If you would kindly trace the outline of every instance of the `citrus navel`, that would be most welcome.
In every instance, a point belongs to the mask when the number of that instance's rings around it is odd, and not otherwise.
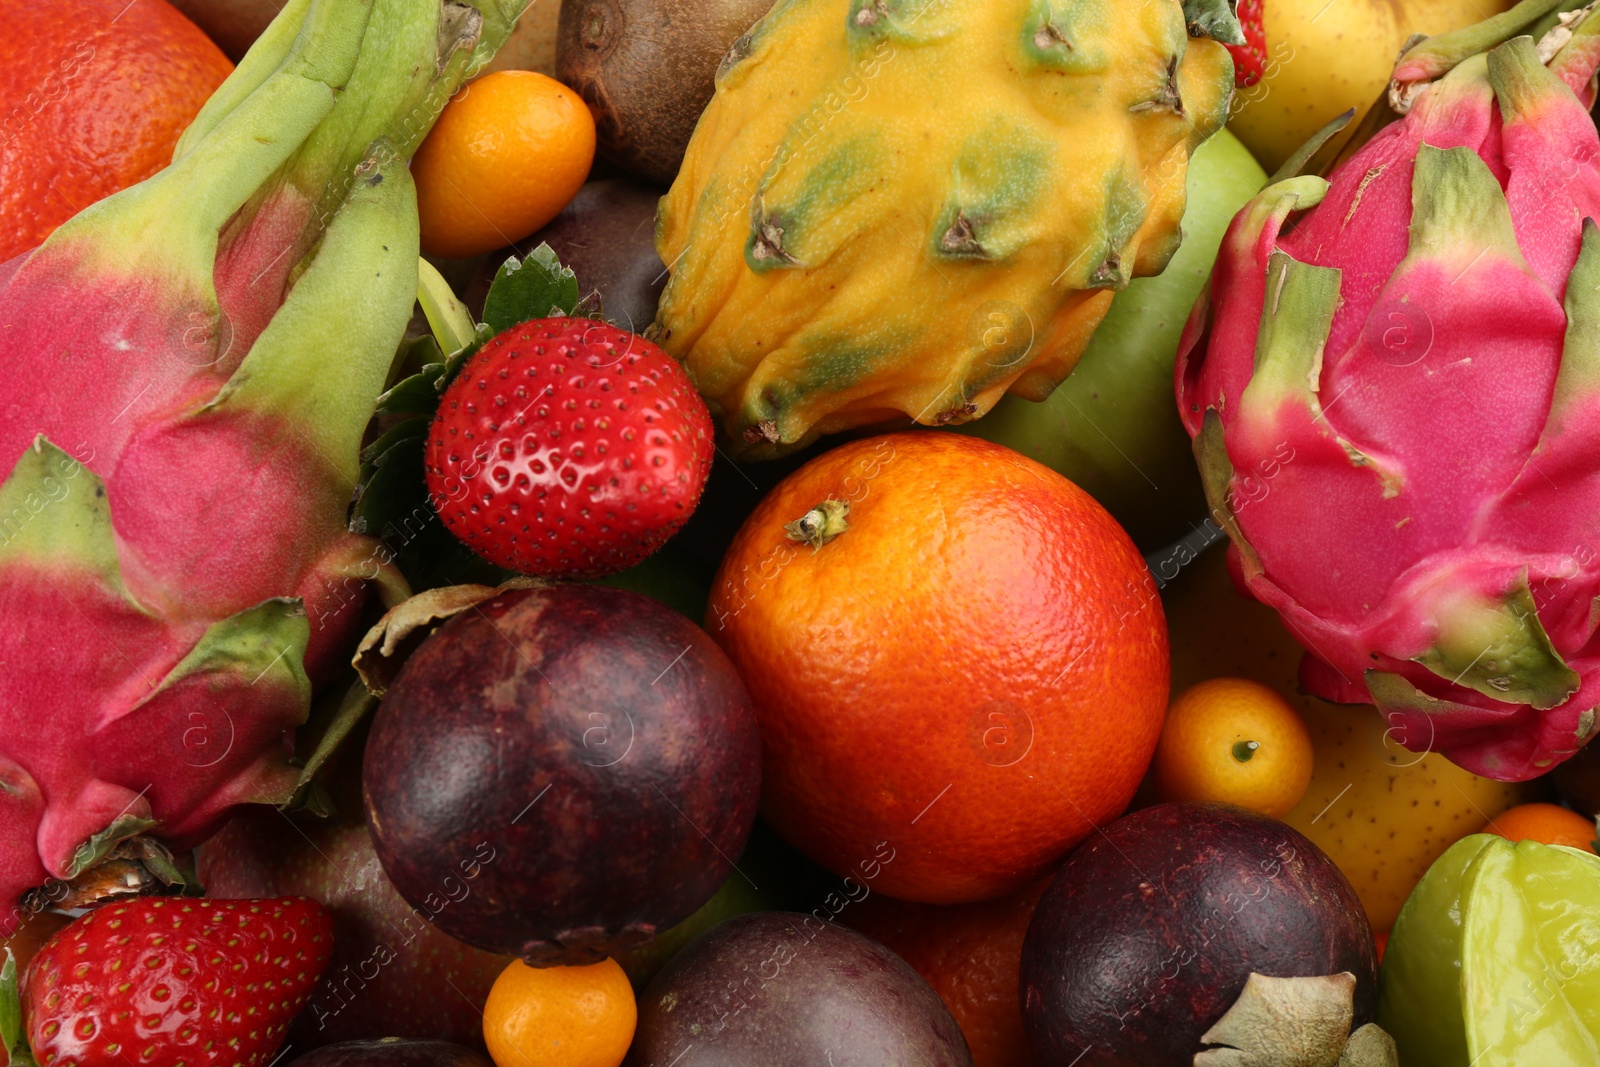
[[[1028,1045],[1022,1015],[1020,980],[1022,946],[1032,914],[1049,881],[1044,879],[1020,893],[972,904],[936,905],[909,903],[874,894],[844,912],[842,918],[849,925],[893,950],[927,981],[956,1019],[967,1041],[975,1067],[1034,1067],[1037,1062]]]
[[[1597,838],[1600,834],[1595,821],[1569,809],[1551,803],[1529,803],[1514,807],[1491,819],[1481,832],[1496,834],[1511,841],[1532,840],[1548,845],[1563,845],[1587,851],[1594,852]]]

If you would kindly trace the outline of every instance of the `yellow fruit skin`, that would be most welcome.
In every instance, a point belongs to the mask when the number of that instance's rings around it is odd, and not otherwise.
[[[1269,172],[1274,171],[1321,127],[1347,109],[1357,108],[1357,115],[1346,131],[1354,130],[1387,85],[1401,48],[1413,33],[1435,34],[1469,25],[1510,8],[1515,0],[1336,0],[1262,0],[1266,61],[1263,80],[1237,93],[1229,126]]]
[[[1214,41],[1188,39],[1181,6],[1170,0],[996,0],[919,4],[854,0],[782,0],[729,55],[658,221],[657,247],[672,272],[657,322],[661,346],[685,364],[737,452],[759,456],[791,451],[822,434],[899,419],[946,426],[982,416],[1008,391],[1041,400],[1070,372],[1118,290],[1134,275],[1158,273],[1178,246],[1190,152],[1221,125],[1232,93],[1232,57]],[[1071,47],[1039,29],[1052,11]]]
[[[1220,546],[1186,567],[1163,592],[1172,642],[1173,691],[1178,692],[1203,679],[1228,676],[1254,679],[1277,690],[1300,712],[1311,735],[1315,753],[1311,784],[1301,801],[1283,819],[1326,852],[1353,883],[1375,931],[1389,930],[1408,895],[1433,861],[1451,845],[1509,807],[1541,796],[1538,785],[1500,783],[1472,775],[1439,756],[1413,753],[1388,736],[1386,724],[1373,706],[1338,706],[1299,693],[1295,682],[1302,650],[1271,609],[1239,595],[1229,577]]]

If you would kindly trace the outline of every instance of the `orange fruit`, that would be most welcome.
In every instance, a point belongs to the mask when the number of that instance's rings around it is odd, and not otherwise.
[[[1182,693],[1171,705],[1153,763],[1156,792],[1162,801],[1215,801],[1235,804],[1278,819],[1295,807],[1307,791],[1312,777],[1314,751],[1307,727],[1287,701],[1274,690],[1258,682],[1237,678],[1220,678],[1200,682]]]
[[[638,1019],[633,989],[622,967],[609,958],[595,965],[540,968],[531,967],[519,960],[512,962],[494,983],[484,1008],[484,1038],[496,1067],[619,1067],[629,1049]]]
[[[10,912],[10,922],[0,922],[0,967],[4,964],[6,950],[10,951],[16,962],[18,975],[23,974],[35,954],[52,937],[71,922],[71,917],[57,912],[48,911],[34,912],[21,907]],[[0,1057],[5,1052],[0,1048]]]
[[[973,904],[933,905],[904,902],[874,894],[842,914],[848,924],[894,951],[929,983],[957,1021],[967,1041],[975,1067],[1035,1067],[1024,1029],[1020,988],[1020,960],[1023,942],[1035,908],[1049,882],[1044,880],[1018,894]]]
[[[96,201],[151,176],[168,164],[179,136],[233,67],[222,53],[197,27],[164,0],[52,0],[5,5],[5,40],[0,61],[0,263],[37,246],[62,223]]]
[[[1596,822],[1572,810],[1550,803],[1529,803],[1514,807],[1490,820],[1479,832],[1496,834],[1512,841],[1531,840],[1548,845],[1562,845],[1594,852],[1597,835]]]
[[[1146,769],[1160,731],[1168,690],[1167,638],[1162,608],[1143,560],[1124,531],[1092,498],[1055,472],[1002,446],[946,432],[930,431],[857,440],[814,459],[775,488],[741,527],[715,579],[706,625],[740,669],[757,706],[764,749],[763,810],[771,826],[814,859],[840,874],[870,879],[875,892],[930,903],[963,903],[1016,892],[1039,878],[1073,845],[1124,810]]]
[[[488,74],[466,85],[445,107],[411,163],[417,190],[423,252],[455,259],[484,254],[525,238],[552,220],[583,186],[594,160],[596,137],[594,118],[581,97],[556,80],[536,72],[509,70]]]

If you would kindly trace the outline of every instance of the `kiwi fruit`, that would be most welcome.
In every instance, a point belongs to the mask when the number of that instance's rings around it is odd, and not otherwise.
[[[728,48],[771,8],[774,0],[564,0],[559,20],[556,61],[558,78],[579,92],[593,110],[598,128],[598,154],[617,168],[662,186],[674,182],[699,116],[713,96],[715,73]]]

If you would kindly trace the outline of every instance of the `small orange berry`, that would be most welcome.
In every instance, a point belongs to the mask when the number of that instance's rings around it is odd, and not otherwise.
[[[610,959],[595,965],[539,968],[517,961],[510,964],[493,985],[484,1009],[484,1038],[496,1067],[619,1067],[631,1046],[637,1021],[637,1007],[632,987],[622,967]]]
[[[417,188],[423,252],[456,259],[483,254],[522,240],[552,220],[580,190],[593,164],[596,136],[593,116],[579,95],[548,76],[528,71],[499,71],[472,81],[449,102],[414,158],[411,169]]]
[[[1309,733],[1295,710],[1275,691],[1251,680],[1223,678],[1205,681],[1190,687],[1172,703],[1154,759],[1155,783],[1158,796],[1165,801],[1216,801],[1230,803],[1277,818],[1291,810],[1308,789],[1313,765],[1313,749]]]

